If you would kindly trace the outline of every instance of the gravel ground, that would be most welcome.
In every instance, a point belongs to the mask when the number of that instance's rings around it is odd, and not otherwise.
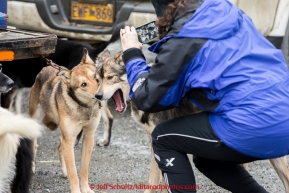
[[[122,189],[114,190],[109,187],[106,189],[98,189],[99,186],[104,184],[119,185],[130,184],[134,185],[147,184],[147,178],[149,169],[150,157],[149,135],[142,128],[133,121],[130,114],[130,109],[123,114],[117,114],[114,110],[113,104],[109,102],[110,109],[114,117],[114,121],[112,129],[112,134],[110,146],[104,147],[94,146],[89,173],[89,183],[95,185],[94,192],[109,193],[143,192],[143,190],[134,190]],[[36,159],[36,172],[33,178],[31,186],[31,192],[36,193],[69,193],[69,184],[68,179],[61,176],[61,169],[57,149],[60,133],[59,129],[55,131],[51,131],[47,129],[38,141],[39,146]],[[249,172],[268,192],[275,193],[280,193],[285,192],[283,185],[267,159],[266,161],[258,161],[249,164]],[[227,193],[229,192],[217,186],[197,170],[192,163],[196,178],[197,184],[199,188],[198,193]],[[80,154],[81,142],[75,148],[75,153],[77,169],[79,170],[80,158]],[[104,126],[102,121],[95,135],[96,140],[102,136]],[[27,88],[23,101],[27,102],[27,95],[29,91]],[[27,104],[24,103],[24,108],[27,109]]]

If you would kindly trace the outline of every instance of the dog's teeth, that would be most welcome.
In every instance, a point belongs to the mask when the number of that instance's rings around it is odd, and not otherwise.
[[[122,109],[126,106],[125,105],[123,102],[121,105]]]

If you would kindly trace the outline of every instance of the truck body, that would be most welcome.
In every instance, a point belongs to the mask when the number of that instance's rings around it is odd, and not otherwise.
[[[111,37],[111,33],[115,25],[120,22],[128,20],[136,27],[149,22],[155,20],[156,16],[152,5],[149,0],[8,0],[8,11],[9,18],[8,25],[14,26],[20,29],[32,30],[42,32],[54,34],[61,38],[62,37],[79,41],[95,42],[106,41]],[[289,0],[230,0],[240,8],[240,9],[251,17],[257,29],[274,44],[277,48],[282,49],[288,64],[289,61],[288,37],[289,25]]]

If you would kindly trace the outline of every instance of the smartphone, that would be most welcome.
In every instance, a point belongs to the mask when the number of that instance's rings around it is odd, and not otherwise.
[[[156,26],[155,25],[155,21],[153,21],[143,25],[136,28],[136,33],[137,31],[139,41],[143,44],[150,43],[158,40],[158,30]]]

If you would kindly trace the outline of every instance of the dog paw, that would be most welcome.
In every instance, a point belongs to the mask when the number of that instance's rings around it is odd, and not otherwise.
[[[110,142],[108,141],[110,140],[104,139],[98,139],[96,143],[97,146],[108,146]]]
[[[94,193],[94,191],[89,188],[84,188],[82,189],[81,187],[81,193]]]
[[[151,190],[145,190],[144,193],[155,193]]]
[[[71,193],[81,193],[83,192],[77,191],[71,191]]]
[[[62,176],[63,178],[67,178],[68,174],[67,176],[67,171],[62,170]]]
[[[62,178],[67,178],[67,175],[62,174]]]

